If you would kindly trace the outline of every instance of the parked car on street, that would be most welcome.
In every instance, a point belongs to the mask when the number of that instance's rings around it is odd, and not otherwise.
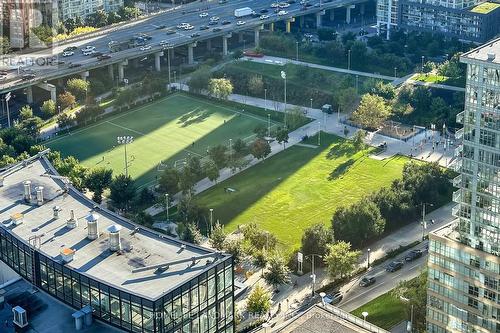
[[[333,294],[327,294],[324,298],[324,302],[328,304],[338,304],[343,298],[343,294],[342,296],[341,292],[337,292]]]
[[[389,272],[394,272],[402,268],[404,264],[402,261],[393,261],[386,267],[386,271]]]
[[[405,261],[409,262],[421,257],[422,255],[422,251],[420,250],[412,250],[408,252],[405,257]]]
[[[360,280],[359,285],[359,286],[364,287],[370,286],[376,282],[376,278],[374,277],[364,277]]]

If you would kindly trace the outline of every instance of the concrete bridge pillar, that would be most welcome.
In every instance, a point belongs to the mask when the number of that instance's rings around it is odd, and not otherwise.
[[[346,23],[349,24],[351,23],[351,9],[355,8],[355,5],[350,5],[346,7]]]
[[[161,58],[164,54],[163,51],[159,51],[161,52],[157,52],[154,54],[155,60],[155,70],[158,72],[162,71],[161,70]]]
[[[261,26],[254,28],[254,43],[256,48],[258,48],[260,44],[260,31],[262,28],[262,26]]]
[[[30,105],[31,104],[33,103],[33,91],[32,86],[30,86],[26,88],[26,91],[27,101]]]
[[[232,37],[232,35],[231,33],[223,36],[222,35],[223,47],[223,56],[227,56],[228,54],[228,39]]]
[[[299,19],[299,24],[300,28],[303,28],[304,24],[304,16],[300,16]]]
[[[242,32],[238,32],[238,43],[243,43],[244,39],[244,33]]]
[[[334,20],[335,15],[334,17],[335,12],[334,9],[331,9],[329,12],[330,18],[329,16],[331,22],[335,21]]]
[[[81,79],[86,81],[89,75],[89,71],[85,71],[80,73]]]
[[[194,47],[198,46],[197,45],[196,41],[195,43],[189,44],[188,47],[188,63],[189,65],[193,65],[194,63]]]
[[[55,85],[44,82],[45,83],[41,83],[37,84],[37,87],[50,92],[50,97],[52,101],[57,102],[57,90]],[[28,97],[29,95],[29,90],[28,92]],[[32,95],[31,98],[32,100]]]
[[[287,20],[286,23],[286,33],[290,33],[291,31],[291,25],[292,21],[291,20]]]
[[[211,39],[207,39],[206,42],[207,47],[207,51],[211,51],[212,50]]]
[[[318,28],[322,27],[322,17],[324,13],[325,12],[320,12],[316,13],[316,27]]]
[[[113,82],[114,80],[114,66],[115,65],[111,64],[109,65],[108,66],[108,72],[109,76]]]
[[[274,22],[272,22],[271,24],[270,22],[269,29],[272,33],[274,30]]]
[[[362,3],[360,5],[360,14],[363,16],[365,13],[365,5],[366,4]]]
[[[123,82],[124,78],[124,66],[128,65],[128,60],[125,60],[125,61],[118,63],[118,78],[120,82]]]

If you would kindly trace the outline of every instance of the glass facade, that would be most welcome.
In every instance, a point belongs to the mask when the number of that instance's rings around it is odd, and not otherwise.
[[[154,301],[134,295],[90,278],[53,260],[19,240],[4,229],[0,228],[0,259],[26,279],[49,294],[77,309],[91,304],[96,318],[115,326],[133,332],[144,332],[148,333],[161,332],[196,333],[215,332],[234,333],[233,264],[230,258]]]
[[[428,271],[427,328],[428,333],[469,332],[500,333],[500,214],[500,183],[499,179],[500,165],[500,63],[480,61],[464,57],[467,66],[467,77],[464,112],[456,119],[465,125],[457,134],[463,141],[463,145],[457,152],[459,156],[456,170],[460,172],[453,184],[459,188],[453,195],[453,199],[458,205],[452,210],[456,220],[444,233],[430,233]]]

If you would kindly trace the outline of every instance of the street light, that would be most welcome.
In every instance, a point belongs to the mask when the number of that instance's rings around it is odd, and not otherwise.
[[[284,81],[284,127],[287,128],[287,100],[286,85],[287,87],[286,73],[285,71],[281,71],[281,76]]]
[[[166,200],[166,209],[167,219],[167,223],[169,220],[169,194],[167,193],[165,194]]]
[[[271,116],[268,112],[267,116],[268,118],[268,137],[270,137],[271,123],[270,115]]]
[[[351,49],[349,49],[348,52],[348,70],[350,70],[351,66]]]
[[[370,265],[370,256],[371,250],[369,247],[367,250],[367,269],[369,269]]]
[[[213,225],[213,210],[215,209],[211,208],[210,209],[210,222],[209,233],[211,236]]]
[[[265,106],[265,110],[267,111],[267,88],[265,88],[264,91]]]
[[[368,317],[368,312],[364,311],[363,313],[362,311],[362,314],[364,321],[363,321],[365,324],[366,320],[367,315]]]
[[[407,332],[410,333],[413,331],[412,325],[413,321],[413,314],[414,308],[412,303],[411,305],[411,310],[410,317],[410,321],[408,321],[406,329]],[[410,303],[410,299],[403,296],[400,296],[400,300],[406,303]]]
[[[433,206],[435,206],[431,203],[424,203],[426,202],[422,203],[422,237],[422,241],[426,240],[425,239],[425,229],[427,229],[427,224],[425,220],[426,209],[426,205]]]
[[[298,57],[299,49],[299,43],[300,42],[296,41],[296,59],[297,63],[299,60],[299,55]]]
[[[424,71],[423,66],[424,68],[424,57],[422,54],[421,59],[421,73],[425,72]]]
[[[230,137],[229,142],[229,148],[230,160],[230,164],[232,161],[232,140]]]
[[[118,136],[117,139],[117,143],[123,145],[124,147],[125,168],[125,176],[128,177],[128,162],[127,149],[127,145],[133,142],[133,136]]]
[[[394,67],[394,78],[397,78],[397,67]]]
[[[322,145],[321,144],[321,122],[318,122],[318,146]]]
[[[167,50],[167,58],[168,74],[169,86],[169,90],[171,87],[171,69],[170,54],[170,50],[174,50],[173,49],[172,47],[168,47]]]
[[[315,271],[314,258],[317,257],[322,258],[322,256],[318,254],[311,254],[304,257],[306,258],[311,257],[312,265],[312,275],[311,273],[312,283],[311,285],[312,289],[312,296],[314,296],[315,290],[315,284],[316,278]]]
[[[326,296],[326,293],[324,292],[320,292],[319,294],[321,298],[322,304],[324,307],[325,305],[324,297]]]
[[[314,108],[313,107],[313,98],[310,98],[310,109]]]

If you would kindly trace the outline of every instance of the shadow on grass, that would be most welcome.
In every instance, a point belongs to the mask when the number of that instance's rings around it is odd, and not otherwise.
[[[335,159],[344,156],[352,155],[356,152],[352,144],[348,141],[342,141],[337,144],[331,147],[327,155],[328,160],[329,159]]]
[[[356,161],[356,160],[352,159],[352,158],[338,165],[329,175],[328,180],[333,180],[338,178],[349,171],[349,169],[353,166]]]
[[[190,126],[190,125],[203,122],[204,121],[211,116],[214,112],[206,109],[200,109],[200,107],[199,107],[192,111],[191,111],[180,117],[177,123],[184,127]]]

